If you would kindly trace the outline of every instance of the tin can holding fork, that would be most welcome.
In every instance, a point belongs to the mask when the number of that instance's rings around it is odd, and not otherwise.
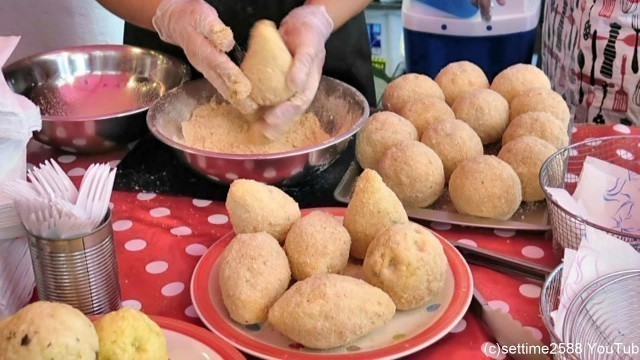
[[[39,237],[32,234],[28,234],[29,245],[39,299],[49,301],[66,303],[78,309],[87,315],[95,315],[117,310],[121,307],[121,294],[111,219],[111,211],[107,211],[105,218],[97,228],[86,234],[67,239],[55,239]]]

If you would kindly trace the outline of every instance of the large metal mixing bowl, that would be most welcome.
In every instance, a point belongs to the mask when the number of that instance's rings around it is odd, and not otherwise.
[[[228,184],[237,178],[251,179],[269,184],[284,185],[291,185],[318,173],[333,163],[346,148],[350,139],[367,121],[369,114],[369,106],[363,95],[349,85],[331,78],[323,77],[315,98],[309,110],[317,116],[324,130],[331,135],[330,139],[320,144],[290,151],[268,154],[254,154],[250,155],[221,153],[196,149],[182,144],[179,140],[183,139],[181,127],[182,122],[188,120],[196,107],[210,101],[222,102],[222,98],[206,80],[197,80],[189,82],[169,92],[152,105],[147,115],[147,123],[150,130],[158,139],[173,148],[179,157],[196,171],[219,183]]]
[[[146,131],[145,114],[150,105],[163,94],[190,79],[190,71],[186,64],[162,53],[125,45],[91,45],[58,50],[28,57],[6,66],[3,70],[7,82],[14,92],[24,95],[40,107],[43,122],[42,129],[34,134],[35,139],[43,143],[69,152],[86,153],[106,152],[123,146],[137,139]]]

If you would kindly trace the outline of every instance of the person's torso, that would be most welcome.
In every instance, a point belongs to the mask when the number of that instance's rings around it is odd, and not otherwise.
[[[325,45],[327,52],[323,74],[340,80],[354,87],[364,95],[372,106],[375,105],[375,93],[371,63],[371,55],[368,36],[364,14],[362,13],[353,18],[339,29],[333,33]],[[235,40],[241,49],[246,49],[248,37],[252,24],[261,19],[268,19],[273,21],[277,24],[293,9],[303,4],[305,0],[205,0],[216,9],[221,20],[233,30]],[[127,44],[158,50],[186,61],[183,51],[178,47],[163,42],[156,33],[126,23],[124,41]],[[197,70],[192,68],[195,78],[201,77]],[[228,54],[237,62],[234,51]]]

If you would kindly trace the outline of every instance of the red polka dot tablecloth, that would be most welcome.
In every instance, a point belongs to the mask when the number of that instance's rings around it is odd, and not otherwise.
[[[114,192],[112,197],[113,225],[124,306],[140,309],[149,314],[166,316],[187,321],[202,326],[191,303],[189,287],[192,273],[201,255],[220,237],[231,230],[224,204],[207,200],[167,196],[150,193]],[[538,338],[548,343],[550,339],[539,315],[541,284],[526,281],[477,266],[471,266],[475,283],[492,307],[508,312],[526,327]],[[550,233],[495,230],[453,226],[443,223],[426,224],[446,238],[540,263],[552,267],[558,264],[552,250]],[[493,342],[475,315],[469,313],[439,342],[407,358],[412,359],[485,359],[498,357],[485,353],[486,345]],[[88,166],[96,162],[107,162],[115,167],[124,155],[124,151],[97,156],[84,156],[62,153],[33,141],[28,145],[28,163],[32,165],[54,157],[77,185]],[[613,126],[581,126],[574,130],[573,142],[605,136],[627,134],[640,134],[640,129],[617,125]],[[618,157],[634,157],[627,151],[618,151]]]

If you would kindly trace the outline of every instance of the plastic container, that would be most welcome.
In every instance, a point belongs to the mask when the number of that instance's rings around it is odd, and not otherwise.
[[[404,60],[403,31],[400,8],[399,5],[397,9],[389,8],[380,9],[372,8],[365,9],[365,13],[372,55],[372,62],[376,92],[376,98],[380,99],[388,83],[402,72],[403,67],[401,66]]]
[[[473,62],[483,69],[490,81],[501,71],[507,67],[517,63],[531,63],[535,46],[535,42],[541,7],[541,0],[531,0],[509,1],[504,6],[494,5],[491,22],[487,22],[482,19],[478,10],[472,6],[476,11],[472,14],[459,10],[453,11],[450,7],[459,0],[404,0],[402,9],[405,55],[407,71],[424,74],[434,78],[444,66],[452,62],[465,60]]]

